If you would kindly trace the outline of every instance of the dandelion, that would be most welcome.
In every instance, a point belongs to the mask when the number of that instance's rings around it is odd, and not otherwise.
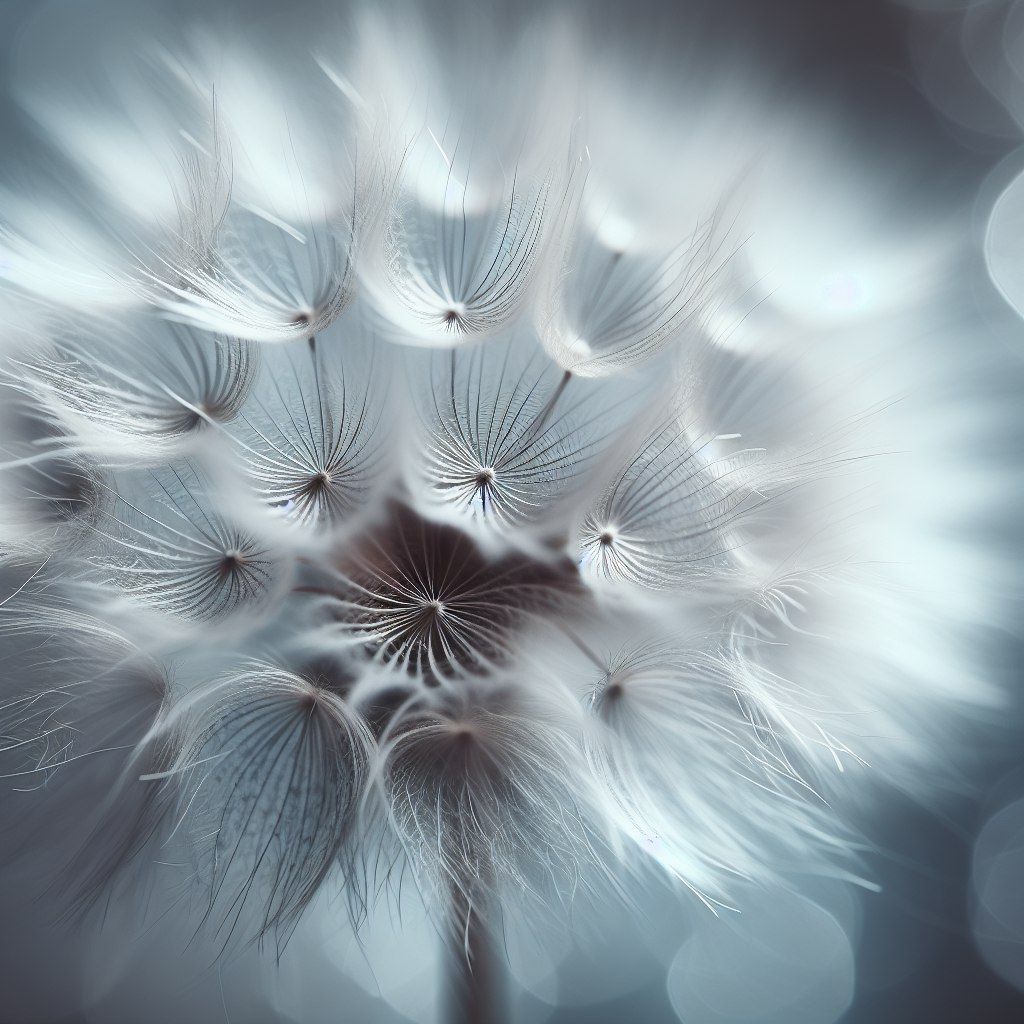
[[[454,84],[443,119],[407,82],[425,61],[379,49],[380,23],[355,19],[352,39],[331,56],[326,36],[295,75],[198,22],[192,43],[160,53],[154,114],[152,153],[168,154],[166,212],[145,222],[138,195],[109,229],[119,255],[98,267],[111,297],[57,271],[74,260],[39,235],[18,243],[0,300],[30,314],[0,354],[5,427],[0,459],[0,641],[10,683],[3,695],[3,776],[48,791],[97,757],[109,768],[67,802],[77,821],[65,897],[84,916],[116,897],[146,913],[159,867],[196,930],[219,956],[252,941],[282,949],[319,893],[341,893],[354,926],[411,879],[438,927],[449,965],[448,1018],[463,1023],[503,1020],[509,998],[500,949],[511,911],[570,916],[574,898],[622,899],[657,871],[687,900],[719,914],[743,909],[744,886],[798,885],[805,876],[869,877],[849,810],[873,765],[925,792],[945,711],[993,701],[985,687],[963,689],[965,653],[942,649],[950,609],[914,606],[894,556],[909,535],[956,565],[918,501],[901,496],[886,454],[906,426],[892,399],[906,385],[907,366],[876,347],[869,374],[854,363],[847,337],[810,346],[784,309],[737,299],[733,284],[745,278],[743,206],[717,195],[695,224],[670,203],[654,235],[592,187],[588,119],[561,108],[514,111],[510,86],[484,126]],[[638,157],[645,200],[679,190],[654,149]],[[932,587],[942,601],[960,585],[953,572]],[[936,649],[922,665],[909,652]]]

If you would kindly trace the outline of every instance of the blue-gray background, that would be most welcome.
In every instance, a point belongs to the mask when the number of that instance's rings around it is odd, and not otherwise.
[[[869,152],[897,151],[920,174],[920,188],[937,211],[971,202],[994,167],[1021,144],[1011,131],[980,131],[945,118],[922,91],[911,60],[911,19],[944,18],[880,0],[666,0],[661,4],[632,0],[627,4],[589,4],[589,13],[613,31],[635,36],[636,46],[678,47],[681,62],[696,29],[707,47],[720,40],[734,58],[746,48],[760,59],[777,51],[779,80],[796,96],[829,96],[842,113],[846,130]],[[873,876],[883,885],[882,893],[863,898],[864,924],[858,954],[856,995],[843,1024],[997,1024],[1024,1021],[1024,995],[989,968],[977,949],[971,932],[971,859],[978,831],[992,811],[1024,793],[1024,731],[1011,713],[1004,733],[983,738],[989,757],[972,771],[962,793],[949,797],[939,809],[926,810],[896,797],[866,826],[879,851],[871,857]],[[550,1020],[558,1024],[599,1024],[604,1021],[679,1024],[665,993],[663,966],[652,963],[648,985],[605,1005],[560,1010]],[[1013,343],[1016,321],[1006,312],[987,278],[983,261],[966,238],[963,271],[968,280],[961,315]],[[997,634],[982,639],[988,649],[986,671],[1012,689],[1019,688],[1022,664],[1021,647],[1013,638]],[[39,5],[35,0],[0,0],[0,76],[19,45],[19,28]],[[10,102],[0,105],[0,164],[25,141],[27,126]],[[968,101],[978,106],[979,122],[998,122],[997,105],[980,90]],[[9,1018],[0,986],[0,1020],[45,1020],[23,1005]],[[11,919],[0,929],[0,942],[18,944],[18,922]],[[36,967],[43,976],[60,974],[64,965],[56,958]],[[1009,558],[1020,548],[1015,536],[1003,538]],[[247,16],[257,16],[264,4],[241,4]],[[944,73],[952,78],[964,72],[951,62]],[[510,12],[519,0],[506,0]]]

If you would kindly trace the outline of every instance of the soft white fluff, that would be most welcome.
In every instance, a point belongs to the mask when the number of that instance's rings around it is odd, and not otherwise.
[[[142,649],[153,644],[196,685],[174,687],[128,767],[161,793],[122,850],[125,860],[157,859],[150,836],[205,835],[199,886],[229,936],[255,891],[264,901],[254,931],[287,930],[339,862],[349,874],[397,849],[438,905],[455,892],[488,907],[527,891],[568,897],[577,874],[635,872],[652,862],[711,906],[729,905],[738,879],[770,884],[802,872],[854,872],[848,811],[876,776],[925,794],[951,750],[951,720],[996,702],[959,627],[987,620],[986,553],[981,514],[993,491],[985,447],[1004,413],[952,392],[974,357],[917,310],[933,296],[927,284],[875,293],[859,265],[826,267],[823,292],[800,239],[821,246],[816,230],[794,217],[768,268],[764,238],[779,238],[773,203],[799,167],[811,207],[837,204],[853,187],[795,126],[780,122],[784,156],[751,165],[753,141],[715,136],[719,105],[630,107],[628,75],[612,60],[579,67],[561,29],[519,41],[543,67],[523,90],[515,60],[443,60],[455,39],[389,29],[374,12],[356,12],[343,46],[327,32],[300,48],[247,46],[199,22],[145,53],[162,72],[132,86],[129,118],[113,100],[28,103],[51,133],[80,116],[97,129],[58,138],[63,179],[106,215],[67,229],[87,242],[63,245],[20,205],[4,227],[3,287],[37,311],[33,328],[4,359],[3,381],[27,412],[0,460],[0,550],[68,581],[68,623],[102,606]],[[137,171],[154,155],[165,180],[149,199],[96,172],[94,146],[120,123]],[[0,606],[0,625],[25,600],[16,571]],[[47,719],[19,748],[46,745]],[[20,676],[47,670],[17,651]],[[32,719],[14,698],[19,731]]]

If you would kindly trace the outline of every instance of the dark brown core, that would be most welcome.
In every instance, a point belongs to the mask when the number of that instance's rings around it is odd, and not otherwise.
[[[313,565],[311,582],[301,590],[340,598],[331,615],[355,634],[363,633],[384,662],[398,657],[428,686],[434,676],[461,671],[478,673],[506,660],[517,630],[535,616],[542,616],[584,597],[576,565],[571,560],[543,561],[512,549],[496,556],[482,550],[470,535],[453,525],[425,519],[403,503],[394,502],[387,520],[371,531],[363,541],[348,542],[338,552],[330,577],[323,577]]]

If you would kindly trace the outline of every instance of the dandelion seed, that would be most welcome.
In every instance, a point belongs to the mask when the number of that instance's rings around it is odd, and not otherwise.
[[[230,422],[241,408],[258,372],[259,356],[253,345],[232,339],[204,337],[182,328],[139,323],[138,330],[147,336],[141,345],[137,335],[121,326],[100,321],[79,336],[67,331],[56,341],[52,354],[23,368],[22,387],[53,409],[82,447],[106,454],[109,458],[163,464],[193,444],[195,432],[208,423],[218,424]]]
[[[363,782],[368,770],[370,735],[364,723],[338,696],[294,674],[254,662],[228,678],[214,682],[186,731],[177,756],[165,779],[177,794],[177,804],[196,840],[194,855],[209,900],[207,914],[220,944],[230,945],[237,929],[244,935],[288,934],[327,876],[343,862],[359,807]],[[244,919],[246,912],[255,915],[255,927]]]
[[[728,633],[670,637],[649,632],[649,624],[629,620],[595,625],[582,635],[573,632],[550,649],[547,673],[579,697],[593,718],[583,734],[587,759],[601,794],[601,806],[619,825],[630,845],[656,860],[710,907],[727,903],[730,880],[764,875],[763,851],[773,849],[781,862],[804,863],[810,870],[827,847],[828,815],[825,799],[816,789],[828,768],[804,728],[807,696],[768,677],[758,679],[756,668],[727,652]],[[757,807],[757,821],[752,823],[738,806]],[[843,845],[838,833],[832,841],[835,851]]]
[[[386,390],[378,356],[357,341],[330,333],[314,346],[285,345],[266,356],[264,369],[250,397],[227,432],[236,443],[242,467],[262,501],[278,509],[288,520],[312,526],[332,526],[364,506],[381,477],[382,449],[387,439]]]
[[[381,775],[390,815],[402,845],[426,884],[447,892],[453,888],[487,920],[494,910],[491,900],[504,886],[513,885],[525,891],[546,891],[554,876],[571,874],[581,855],[591,852],[591,838],[571,780],[582,766],[568,737],[571,719],[559,721],[549,705],[546,718],[537,718],[543,703],[531,705],[529,696],[498,687],[460,691],[437,706],[413,705],[395,721],[385,736]]]
[[[324,330],[348,308],[354,296],[353,254],[357,236],[353,225],[344,223],[312,224],[303,232],[273,220],[261,211],[244,211],[233,217],[223,229],[214,252],[168,266],[169,283],[153,279],[148,296],[174,319],[206,330],[256,341],[277,342],[308,338]]]
[[[734,528],[766,500],[757,487],[757,467],[763,460],[763,451],[742,451],[730,456],[717,456],[709,439],[693,438],[673,425],[649,435],[582,521],[578,537],[582,572],[590,578],[628,582],[655,589],[682,587],[703,575],[737,543]]]
[[[551,274],[540,301],[539,334],[552,359],[566,370],[583,377],[601,377],[619,372],[651,358],[677,337],[700,338],[704,318],[712,305],[716,277],[726,259],[715,219],[698,226],[689,239],[663,258],[603,246],[599,236],[587,236],[581,228],[567,246],[559,274]]]
[[[97,564],[110,575],[110,581],[137,601],[166,613],[201,622],[219,619],[244,606],[252,606],[264,599],[280,574],[280,564],[271,553],[213,509],[208,486],[197,469],[188,463],[162,471],[121,477],[95,529],[96,540],[106,550],[96,558]]]
[[[546,516],[554,518],[559,505],[584,483],[636,405],[636,395],[627,389],[576,381],[550,364],[538,350],[516,341],[475,346],[439,355],[430,362],[431,388],[426,395],[416,388],[423,431],[421,443],[426,459],[418,456],[415,471],[440,506],[465,511],[506,528],[537,522]]]
[[[94,527],[103,499],[103,474],[97,461],[81,451],[45,411],[26,399],[22,387],[9,390],[3,403],[4,442],[0,442],[0,456],[5,460],[0,466],[0,553],[9,554],[74,547],[81,531]]]
[[[371,276],[372,285],[384,301],[383,310],[395,327],[423,344],[452,345],[476,336],[490,336],[512,322],[521,313],[546,250],[548,222],[558,201],[558,186],[550,175],[533,179],[515,170],[504,175],[501,187],[474,200],[470,173],[477,173],[482,154],[463,152],[457,142],[450,158],[442,153],[445,163],[428,203],[422,194],[423,160],[405,169],[405,186],[401,186],[385,232],[383,266]]]

